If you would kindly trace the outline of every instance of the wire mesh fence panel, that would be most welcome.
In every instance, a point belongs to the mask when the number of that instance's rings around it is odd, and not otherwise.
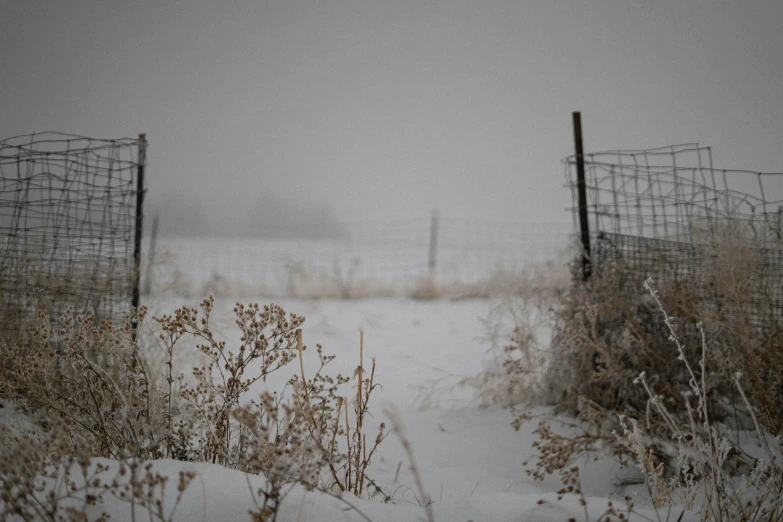
[[[424,278],[432,278],[437,282],[474,283],[501,271],[513,273],[561,258],[570,241],[569,225],[562,224],[517,224],[448,219],[439,219],[434,246],[432,242],[432,222],[426,218],[341,224],[347,233],[341,240],[180,237],[161,238],[158,242],[156,258],[151,274],[156,283],[152,285],[153,292],[165,290],[163,283],[175,281],[179,292],[243,295],[299,296],[320,295],[349,296],[364,295],[402,295]]]
[[[640,282],[650,276],[661,282],[682,282],[711,266],[720,255],[719,248],[746,248],[756,270],[748,287],[753,293],[753,320],[761,325],[780,320],[783,314],[783,173],[762,173],[740,170],[717,169],[713,166],[711,149],[693,143],[646,150],[623,150],[584,154],[586,205],[592,250],[592,264],[597,273],[618,263],[638,274]],[[565,159],[567,185],[572,189],[574,229],[579,230],[578,216],[579,202],[575,155]]]
[[[651,277],[658,283],[669,283],[683,280],[694,274],[704,263],[705,251],[692,244],[687,243],[606,232],[600,232],[596,239],[593,257],[596,273],[600,274],[601,270],[613,267],[620,263],[634,272],[641,274],[641,280]]]
[[[128,312],[137,280],[137,271],[134,250],[136,240],[139,166],[144,162],[144,139],[101,140],[59,133],[45,132],[0,140],[0,306],[6,333],[15,325],[25,325],[37,307],[45,307],[58,315],[70,306],[77,313],[94,312],[101,318],[116,318]]]
[[[604,232],[695,243],[707,241],[730,226],[747,238],[762,244],[781,241],[783,210],[783,174],[720,169],[713,168],[711,149],[694,143],[647,150],[610,151],[585,154],[585,177],[589,223],[594,238],[599,232]],[[567,184],[572,190],[573,210],[579,207],[576,177],[576,157],[565,158]]]

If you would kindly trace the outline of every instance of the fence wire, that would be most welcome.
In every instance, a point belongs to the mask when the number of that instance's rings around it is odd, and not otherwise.
[[[139,166],[145,163],[143,139],[102,140],[53,132],[45,132],[0,140],[0,305],[6,335],[13,324],[23,326],[37,307],[45,307],[58,315],[68,307],[79,313],[94,312],[100,318],[116,318],[128,312],[138,283],[135,253],[137,205]]]
[[[661,282],[683,282],[705,268],[716,255],[715,247],[726,242],[749,247],[758,270],[751,288],[766,295],[751,296],[755,306],[754,319],[760,324],[783,317],[783,173],[763,173],[740,170],[717,169],[713,166],[711,149],[694,143],[647,150],[624,150],[584,154],[586,201],[591,242],[591,264],[596,272],[618,263],[638,273],[640,282],[649,276]],[[579,229],[579,199],[575,155],[565,159],[567,185],[571,188],[575,231]]]
[[[436,225],[433,238],[433,222],[428,219],[407,219],[340,224],[346,236],[338,240],[195,237],[162,237],[156,242],[156,260],[151,271],[153,293],[169,290],[168,283],[175,280],[174,290],[182,293],[251,296],[372,295],[403,295],[424,278],[430,278],[439,283],[477,283],[494,276],[513,275],[549,262],[562,261],[570,246],[569,224],[513,223],[447,218],[440,217]]]
[[[647,150],[606,151],[584,155],[588,213],[593,234],[604,232],[693,243],[707,241],[724,231],[726,226],[740,227],[743,235],[759,244],[781,241],[783,218],[783,174],[713,168],[711,149],[694,143]],[[572,188],[573,210],[578,209],[575,155],[565,159],[567,183]]]

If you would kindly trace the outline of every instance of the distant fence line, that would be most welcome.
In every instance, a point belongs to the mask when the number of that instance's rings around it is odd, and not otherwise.
[[[772,315],[783,318],[783,174],[713,168],[711,149],[693,143],[646,150],[621,150],[584,154],[585,191],[591,250],[589,262],[596,272],[620,263],[639,273],[640,282],[651,276],[659,282],[683,282],[703,268],[719,242],[728,241],[750,245],[759,268],[754,287],[763,287],[767,295],[758,296],[754,318],[762,324]],[[579,197],[576,154],[565,159],[567,185],[572,189],[574,229],[579,230]]]
[[[519,224],[442,218],[343,223],[347,238],[338,240],[178,237],[158,238],[156,262],[152,268],[152,292],[164,290],[163,283],[175,281],[175,290],[188,293],[213,292],[240,295],[321,295],[331,287],[331,294],[366,293],[373,295],[405,293],[424,277],[431,276],[437,282],[474,283],[499,274],[511,274],[546,263],[564,259],[571,240],[569,224]]]
[[[7,331],[11,323],[23,325],[38,306],[45,306],[58,314],[71,306],[76,313],[95,312],[98,316],[117,319],[138,302],[138,270],[139,258],[146,141],[142,135],[137,139],[105,140],[52,132],[45,132],[0,140],[0,315]]]

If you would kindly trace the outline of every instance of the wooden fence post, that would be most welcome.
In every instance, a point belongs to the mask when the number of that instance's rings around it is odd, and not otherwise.
[[[434,276],[437,260],[437,240],[439,224],[439,215],[437,209],[433,209],[431,219],[428,264],[431,276]]]

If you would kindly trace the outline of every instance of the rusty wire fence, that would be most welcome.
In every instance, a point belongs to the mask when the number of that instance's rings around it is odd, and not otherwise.
[[[77,313],[91,312],[102,318],[117,318],[127,313],[132,305],[138,305],[138,285],[146,141],[142,135],[137,139],[103,140],[50,132],[8,138],[0,141],[0,313],[5,337],[19,336],[37,308],[44,308],[57,316],[70,306]]]
[[[692,143],[646,150],[621,150],[584,154],[585,190],[590,242],[590,263],[595,273],[620,264],[637,273],[640,281],[650,277],[659,282],[683,282],[710,266],[710,262],[719,254],[718,249],[749,247],[757,269],[747,291],[765,293],[752,297],[755,304],[754,319],[761,324],[783,317],[783,174],[721,169],[713,167],[711,148]],[[571,188],[575,231],[579,230],[578,211],[580,205],[577,175],[577,158],[574,154],[565,159],[567,186]]]

